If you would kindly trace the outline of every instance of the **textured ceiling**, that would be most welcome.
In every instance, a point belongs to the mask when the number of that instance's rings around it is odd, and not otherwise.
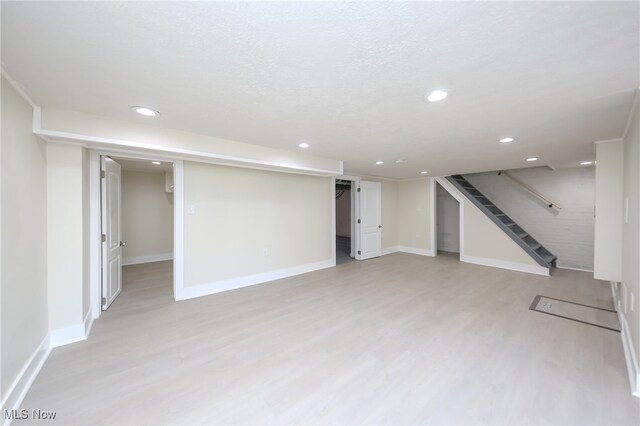
[[[640,78],[640,2],[516,2],[370,3],[348,2],[279,3],[65,2],[35,3],[2,1],[2,65],[39,105],[145,122],[255,144],[295,150],[300,140],[310,143],[309,154],[345,160],[345,172],[399,178],[416,177],[422,169],[433,175],[525,167],[525,157],[540,157],[539,164],[565,168],[592,157],[592,141],[621,137]],[[156,120],[136,116],[128,109],[132,105],[146,105],[163,112]],[[427,103],[423,97],[434,88],[446,88],[451,96],[439,103]],[[508,145],[496,143],[504,135],[516,135],[517,141]],[[384,166],[374,166],[375,160],[385,160]]]

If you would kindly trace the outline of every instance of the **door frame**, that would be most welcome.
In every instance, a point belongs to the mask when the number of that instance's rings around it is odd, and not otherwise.
[[[355,189],[354,182],[361,181],[361,177],[349,175],[341,175],[332,177],[331,196],[331,206],[332,210],[331,214],[332,222],[332,227],[331,232],[333,264],[336,267],[336,208],[335,189],[336,179],[352,181],[352,188],[350,191],[350,200],[351,206],[350,210],[351,220],[351,251],[350,256],[354,259],[356,259],[355,254],[357,251],[356,245],[358,244],[357,238],[355,238],[356,229],[356,213],[359,206],[359,202],[358,198],[355,194],[354,187]]]
[[[183,161],[163,154],[149,154],[135,151],[103,149],[90,149],[89,154],[89,214],[90,218],[89,227],[89,251],[90,279],[89,288],[90,306],[93,319],[98,318],[101,314],[102,276],[101,272],[102,260],[101,253],[102,249],[101,234],[101,156],[115,156],[139,160],[163,160],[174,164],[173,174],[174,178],[174,246],[173,251],[174,257],[173,288],[174,300],[180,300],[183,287],[184,255],[184,166]]]

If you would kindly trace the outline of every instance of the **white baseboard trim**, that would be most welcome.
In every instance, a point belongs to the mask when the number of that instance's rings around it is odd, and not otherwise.
[[[416,248],[404,246],[398,246],[397,248],[399,252],[414,254],[433,257],[434,256],[435,256],[434,250],[428,249]]]
[[[571,267],[558,265],[555,267],[559,269],[564,269],[578,271],[591,273],[595,272],[593,270],[583,269]]]
[[[335,266],[333,258],[328,260],[262,273],[241,277],[207,283],[194,286],[185,287],[181,289],[177,289],[176,300],[184,300],[213,294],[259,284],[279,279],[285,278],[310,272]]]
[[[51,352],[51,348],[49,335],[47,334],[37,348],[20,372],[17,377],[9,388],[4,398],[0,407],[0,412],[1,418],[0,423],[4,426],[10,425],[12,419],[6,419],[5,415],[5,411],[18,410],[31,386]]]
[[[54,348],[84,340],[86,339],[85,328],[85,323],[83,323],[59,329],[52,330],[50,334],[51,338],[51,347]]]
[[[615,287],[616,282],[610,281],[613,296],[614,308],[617,312],[622,331],[620,332],[625,358],[628,374],[632,395],[640,398],[640,370],[633,343],[626,318],[618,307],[618,294]]]
[[[538,265],[531,265],[518,263],[499,260],[472,256],[464,256],[460,255],[460,261],[475,264],[493,267],[515,271],[528,273],[546,276],[550,275],[549,269]]]
[[[391,247],[383,248],[381,251],[381,255],[386,255],[398,252],[398,246],[393,246]]]
[[[123,258],[123,263],[122,261],[123,266],[138,264],[148,263],[162,261],[173,260],[173,252],[167,253],[149,255],[141,256],[132,256]]]
[[[89,337],[93,323],[94,319],[95,319],[92,313],[92,312],[90,307],[85,317],[84,322],[85,339]]]

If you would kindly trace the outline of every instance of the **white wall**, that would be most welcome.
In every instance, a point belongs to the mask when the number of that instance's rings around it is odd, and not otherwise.
[[[622,287],[621,292],[622,300],[626,299],[626,306],[623,305],[622,313],[626,321],[632,341],[633,349],[636,356],[636,360],[640,360],[640,247],[640,105],[640,92],[637,92],[635,106],[629,128],[624,139],[624,150],[623,209],[628,203],[628,211],[626,215],[623,210],[622,273]],[[640,397],[640,371],[637,371],[637,392]]]
[[[398,188],[397,209],[398,247],[423,250],[425,254],[430,253],[433,249],[431,246],[431,214],[430,210],[431,202],[430,178],[423,178],[422,179],[404,180],[397,183]]]
[[[553,170],[543,167],[509,170],[510,174],[534,188],[539,192],[562,207],[560,212],[551,208],[505,176],[498,176],[496,172],[464,175],[466,179],[485,195],[497,206],[544,246],[558,257],[557,263],[558,267],[568,267],[593,271],[595,182],[594,167],[582,167],[569,169]]]
[[[594,249],[594,278],[603,280],[620,282],[622,278],[622,248],[623,194],[623,166],[624,144],[622,140],[597,143],[595,147],[597,163],[596,167],[595,196],[596,207]]]
[[[165,173],[157,172],[122,171],[122,237],[126,244],[123,250],[123,265],[170,259],[173,255],[173,193],[165,191]]]
[[[86,243],[84,222],[87,202],[83,198],[84,193],[83,148],[75,145],[47,143],[47,217],[48,223],[46,237],[48,249],[48,266],[49,326],[55,340],[58,335],[62,344],[67,336],[76,335],[74,330],[84,324],[84,319],[88,309],[85,299],[89,283],[84,283],[89,253],[84,251]]]
[[[448,252],[459,253],[460,248],[459,204],[441,185],[437,184],[437,249]]]
[[[34,136],[31,131],[32,108],[2,76],[1,81],[1,181],[1,241],[0,245],[1,259],[0,285],[1,303],[0,332],[1,336],[0,395],[4,404],[14,382],[47,335],[48,329],[47,294],[47,248],[46,237],[47,231],[46,154],[44,143]]]
[[[207,284],[215,288],[217,282],[289,268],[332,261],[332,228],[333,206],[331,200],[336,194],[331,178],[308,176],[185,162],[184,167],[184,248],[185,252],[184,275],[185,287]]]
[[[340,198],[336,199],[336,236],[351,237],[351,190],[345,190],[343,194]]]

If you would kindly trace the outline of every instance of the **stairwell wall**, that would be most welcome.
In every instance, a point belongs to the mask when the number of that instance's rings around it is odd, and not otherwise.
[[[465,178],[505,213],[547,249],[558,257],[557,266],[590,271],[594,270],[594,216],[595,194],[595,172],[592,166],[573,168],[555,170],[545,167],[537,167],[508,171],[511,175],[528,184],[547,197],[561,206],[562,210],[553,209],[507,177],[493,172],[463,175]]]

